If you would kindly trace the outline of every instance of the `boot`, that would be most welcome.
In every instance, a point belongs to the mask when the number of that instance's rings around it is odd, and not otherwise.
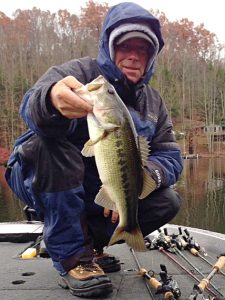
[[[94,260],[106,273],[115,272],[119,271],[121,268],[120,259],[114,256],[103,252],[103,249],[99,250],[100,249],[96,250],[95,248],[94,253]]]
[[[96,297],[100,296],[105,295],[112,292],[112,285],[110,280],[105,274],[103,270],[97,264],[93,262],[85,263],[81,262],[78,266],[71,270],[65,275],[59,275],[59,280],[58,282],[61,287],[65,288],[69,288],[71,293],[75,296],[82,297]]]

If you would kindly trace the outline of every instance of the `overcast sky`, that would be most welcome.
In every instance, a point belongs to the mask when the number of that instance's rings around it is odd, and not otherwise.
[[[199,25],[200,23],[204,23],[204,27],[211,32],[216,34],[221,44],[225,44],[225,20],[224,16],[225,8],[225,0],[213,0],[211,1],[201,0],[139,0],[134,2],[148,9],[152,8],[154,10],[158,9],[163,12],[170,21],[179,20],[183,18],[187,18],[191,21],[193,21],[195,26]],[[31,9],[34,7],[40,8],[42,10],[49,10],[51,13],[56,12],[60,9],[67,9],[71,13],[79,14],[79,8],[85,6],[86,1],[66,0],[18,0],[13,0],[9,1],[1,1],[0,11],[6,14],[7,16],[12,17],[12,13],[19,9],[25,10],[26,9]],[[116,0],[105,0],[93,1],[101,3],[106,2],[111,6],[119,3],[122,1]]]

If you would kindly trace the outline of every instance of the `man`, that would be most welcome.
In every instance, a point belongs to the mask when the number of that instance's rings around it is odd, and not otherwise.
[[[104,272],[118,271],[120,267],[118,259],[103,252],[103,248],[108,244],[109,240],[117,225],[119,216],[117,211],[112,212],[94,203],[95,197],[101,185],[94,159],[81,156],[80,151],[89,138],[86,117],[87,113],[91,111],[93,107],[77,96],[71,89],[76,89],[96,78],[101,74],[113,85],[131,113],[138,134],[147,137],[151,145],[151,152],[147,168],[156,185],[149,192],[149,196],[140,201],[138,209],[138,221],[144,236],[150,233],[171,220],[177,214],[181,201],[179,195],[168,187],[177,181],[182,170],[182,161],[179,148],[172,132],[172,124],[164,104],[156,91],[149,87],[148,83],[154,69],[156,56],[163,47],[159,21],[143,8],[133,3],[122,3],[111,8],[106,16],[102,29],[99,54],[96,60],[87,57],[65,63],[61,66],[50,68],[26,94],[21,105],[20,112],[29,130],[17,140],[6,171],[6,178],[13,191],[24,202],[35,210],[44,223],[43,237],[49,253],[59,274],[59,284],[65,288],[69,288],[72,294],[87,297],[98,296],[112,291],[112,284]]]

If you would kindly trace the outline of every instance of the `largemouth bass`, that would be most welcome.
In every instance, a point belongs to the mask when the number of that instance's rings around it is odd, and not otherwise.
[[[144,198],[149,194],[148,190],[153,190],[155,186],[155,182],[146,172],[144,168],[149,154],[149,146],[146,138],[138,136],[131,116],[127,108],[116,92],[113,86],[109,83],[101,75],[98,78],[81,88],[75,91],[79,96],[93,104],[93,113],[88,113],[87,118],[90,139],[83,147],[82,154],[87,157],[95,156],[96,164],[102,184],[101,188],[95,199],[96,203],[111,210],[118,210],[119,214],[119,223],[110,240],[109,245],[113,244],[120,240],[125,240],[126,243],[136,251],[146,251],[146,248],[142,233],[139,226],[137,217],[138,211],[138,200]]]

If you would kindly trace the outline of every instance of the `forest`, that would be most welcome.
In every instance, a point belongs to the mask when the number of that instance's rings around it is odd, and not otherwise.
[[[66,10],[59,10],[56,14],[41,10],[35,7],[31,10],[16,10],[11,19],[0,11],[0,103],[1,107],[0,114],[0,148],[11,151],[15,141],[27,128],[19,115],[19,108],[23,97],[27,90],[32,87],[39,77],[52,65],[59,65],[69,60],[89,55],[94,58],[97,56],[102,23],[110,6],[106,3],[101,4],[90,0],[80,9],[79,14],[72,14]],[[177,131],[183,132],[194,127],[197,121],[205,126],[214,125],[221,125],[225,120],[225,45],[221,45],[216,35],[205,28],[203,23],[197,26],[190,20],[184,19],[171,22],[162,11],[149,11],[160,20],[165,45],[158,57],[155,72],[149,84],[159,92],[166,104]],[[208,150],[212,152],[213,148]]]

